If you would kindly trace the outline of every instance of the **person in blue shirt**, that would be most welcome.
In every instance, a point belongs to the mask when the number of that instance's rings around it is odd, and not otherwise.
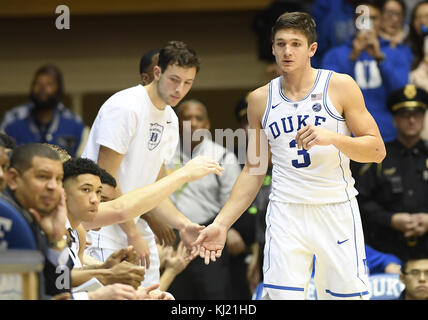
[[[344,43],[351,37],[355,35],[354,20],[355,4],[356,0],[315,0],[311,10],[313,16],[316,23],[316,29],[318,37],[318,47],[314,56],[311,60],[312,66],[316,68],[321,67],[323,57],[328,50]]]
[[[401,260],[395,255],[379,251],[366,244],[365,247],[366,251],[367,265],[370,275],[382,273],[400,273],[401,264]]]
[[[397,89],[406,85],[409,79],[410,66],[413,59],[413,56],[409,47],[402,44],[398,44],[394,47],[390,46],[390,41],[384,39],[378,36],[380,25],[381,8],[375,0],[366,0],[356,3],[359,5],[364,5],[369,9],[368,12],[370,19],[368,25],[369,29],[360,29],[355,36],[346,43],[331,49],[324,55],[321,68],[330,69],[340,73],[345,73],[353,77],[362,91],[367,107],[367,108],[378,124],[383,139],[386,143],[396,138],[396,129],[393,124],[392,116],[386,106],[386,102],[388,94]],[[356,16],[356,24],[359,18]]]
[[[71,156],[80,156],[88,134],[90,129],[83,123],[80,117],[64,106],[61,102],[64,93],[63,78],[61,72],[57,66],[49,64],[41,67],[36,71],[31,87],[29,101],[6,112],[0,125],[0,130],[15,139],[17,145],[34,142],[54,144],[59,146],[66,150]]]

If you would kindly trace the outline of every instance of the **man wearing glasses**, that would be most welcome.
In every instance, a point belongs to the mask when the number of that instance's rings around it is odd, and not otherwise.
[[[407,262],[403,263],[402,269],[402,273],[400,276],[400,280],[405,284],[405,288],[400,295],[399,300],[428,300],[428,256],[421,258],[410,258]]]

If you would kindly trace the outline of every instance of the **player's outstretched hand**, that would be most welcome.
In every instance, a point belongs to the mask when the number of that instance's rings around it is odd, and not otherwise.
[[[184,245],[189,251],[193,252],[197,249],[193,246],[193,244],[198,237],[201,230],[202,230],[206,227],[192,222],[188,222],[183,228],[179,229],[179,232],[180,238]]]
[[[206,265],[211,261],[215,262],[214,261],[221,256],[223,249],[225,245],[227,233],[227,228],[221,225],[214,222],[201,231],[193,246],[199,246],[199,253],[200,257],[204,259]]]
[[[224,168],[219,165],[217,161],[216,161],[211,158],[204,156],[198,156],[187,162],[185,166],[181,169],[186,176],[188,182],[200,179],[205,176],[211,173],[221,176]]]

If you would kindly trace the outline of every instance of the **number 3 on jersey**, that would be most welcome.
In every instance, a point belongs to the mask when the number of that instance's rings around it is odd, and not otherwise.
[[[310,155],[305,149],[301,149],[297,151],[297,155],[299,156],[303,156],[303,160],[303,162],[299,162],[299,160],[302,160],[302,159],[298,159],[292,160],[292,165],[296,168],[300,168],[307,167],[311,164]],[[289,144],[290,148],[295,148],[297,147],[297,143],[295,139],[293,139]]]

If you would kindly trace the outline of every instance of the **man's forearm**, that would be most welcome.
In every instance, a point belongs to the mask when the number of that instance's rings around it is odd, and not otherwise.
[[[96,278],[104,285],[107,285],[107,275],[110,271],[106,269],[90,269],[90,270],[79,268],[73,268],[72,271],[71,275],[72,281],[72,287],[76,287],[95,277]]]
[[[190,222],[190,220],[180,212],[169,198],[165,198],[157,207],[150,211],[152,214],[156,214],[163,221],[167,224],[179,230],[184,227],[184,225]]]
[[[149,211],[157,206],[170,195],[178,189],[182,185],[187,182],[186,176],[182,172],[176,171],[154,183],[134,190],[122,195],[116,199],[108,202],[104,202],[100,204],[98,213],[93,221],[83,223],[86,229],[91,229],[117,223],[121,223],[139,216]]]
[[[385,147],[380,137],[370,136],[352,137],[340,134],[336,134],[332,144],[352,160],[363,163],[367,163],[374,162],[378,163],[382,161],[385,155]]]
[[[254,175],[250,174],[250,167],[245,166],[238,178],[228,200],[214,221],[224,226],[229,229],[242,214],[251,204],[255,198],[264,180],[265,175]]]

